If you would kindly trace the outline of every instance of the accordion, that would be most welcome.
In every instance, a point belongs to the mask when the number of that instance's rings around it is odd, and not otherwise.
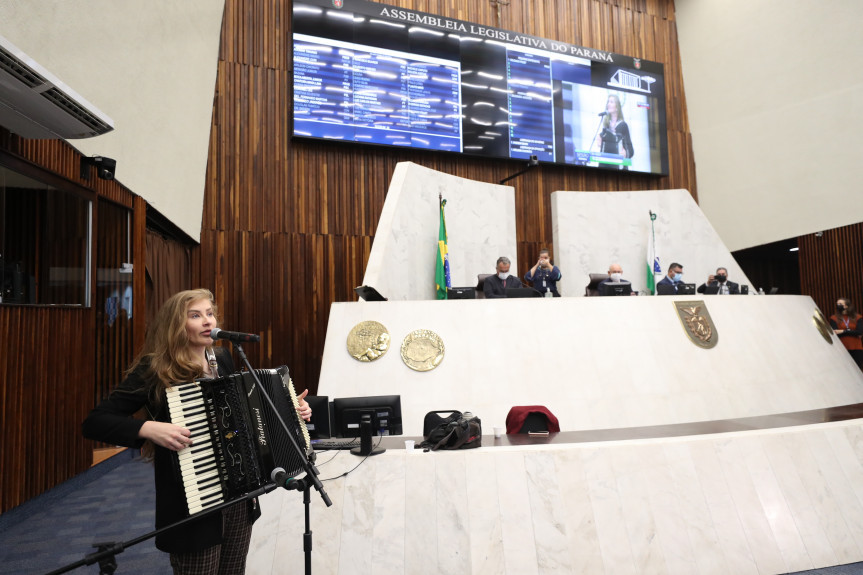
[[[250,372],[238,373],[225,377],[172,386],[166,392],[170,422],[191,429],[192,445],[174,454],[177,472],[184,487],[189,516],[214,506],[237,498],[269,483],[272,470],[281,467],[291,476],[301,472],[312,451],[306,424],[297,413],[298,401],[286,366],[275,369],[255,370],[265,391],[303,453],[298,453],[270,405],[263,396]]]

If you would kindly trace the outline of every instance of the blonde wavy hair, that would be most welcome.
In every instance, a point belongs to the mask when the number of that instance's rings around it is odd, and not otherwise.
[[[129,372],[133,371],[143,364],[147,367],[143,377],[152,387],[150,391],[154,403],[159,404],[164,397],[164,391],[176,383],[191,381],[203,375],[203,368],[199,357],[194,356],[189,347],[189,340],[186,328],[189,307],[196,301],[209,300],[216,315],[217,311],[213,293],[206,289],[196,289],[178,292],[172,296],[162,305],[148,329],[143,349],[132,363]],[[141,449],[145,459],[152,459],[153,446],[148,440]]]
[[[614,100],[617,110],[618,116],[618,120],[621,122],[625,121],[624,118],[622,106],[619,96],[615,94],[609,94],[607,99],[606,106],[607,110],[607,102],[610,100]],[[603,128],[610,128],[610,119],[611,113],[604,116],[602,124]]]
[[[147,379],[155,378],[157,397],[161,396],[163,391],[174,383],[190,381],[203,375],[203,369],[199,357],[195,357],[189,347],[189,339],[186,330],[188,311],[192,303],[199,300],[209,300],[216,315],[217,311],[213,294],[208,289],[196,289],[179,292],[170,297],[162,306],[147,331],[144,347],[128,371],[133,372],[142,362],[147,364]]]
[[[153,322],[148,329],[144,347],[129,369],[133,372],[145,359],[148,364],[147,375],[156,378],[156,390],[160,393],[175,383],[191,381],[197,377],[201,377],[204,373],[200,358],[193,356],[189,346],[189,336],[186,332],[186,320],[192,303],[204,299],[209,300],[213,308],[213,313],[217,314],[215,298],[209,289],[195,289],[175,293],[159,309]]]

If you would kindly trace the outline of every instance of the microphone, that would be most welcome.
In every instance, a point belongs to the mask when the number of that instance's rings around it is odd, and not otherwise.
[[[213,328],[210,333],[210,337],[215,340],[218,339],[223,339],[237,343],[244,343],[251,342],[255,343],[260,341],[260,337],[256,334],[251,334],[239,332],[233,332],[227,331],[217,328]]]
[[[536,288],[527,284],[522,278],[516,275],[515,277],[519,280],[523,288],[530,289],[528,290],[533,290],[542,294],[543,292]]]
[[[604,111],[600,113],[599,112],[598,116],[601,117],[608,115],[608,112],[606,111]]]

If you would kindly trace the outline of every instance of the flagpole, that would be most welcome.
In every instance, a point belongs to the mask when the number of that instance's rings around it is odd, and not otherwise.
[[[437,255],[437,263],[435,273],[435,279],[437,295],[437,299],[448,299],[448,294],[447,289],[451,287],[450,271],[448,258],[447,237],[444,209],[446,202],[442,197],[442,190],[439,194],[439,231]]]
[[[655,229],[654,225],[657,215],[649,209],[649,214],[651,222],[651,240],[652,254],[650,254],[651,261],[650,262],[650,273],[653,274],[653,295],[658,295],[658,291],[655,286],[656,286],[655,269],[656,255]]]

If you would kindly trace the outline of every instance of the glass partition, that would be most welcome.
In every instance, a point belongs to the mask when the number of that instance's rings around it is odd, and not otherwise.
[[[75,194],[60,190],[0,165],[0,261],[0,303],[9,304],[90,305],[91,280],[92,202]]]

